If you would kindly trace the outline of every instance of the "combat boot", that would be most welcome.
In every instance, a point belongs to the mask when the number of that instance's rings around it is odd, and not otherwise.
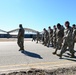
[[[51,53],[55,55],[57,53],[55,52]]]
[[[60,57],[61,60],[62,58],[62,54],[58,54],[56,55]]]
[[[74,56],[75,53],[76,52],[72,53],[71,57],[69,58],[75,58],[75,54]]]

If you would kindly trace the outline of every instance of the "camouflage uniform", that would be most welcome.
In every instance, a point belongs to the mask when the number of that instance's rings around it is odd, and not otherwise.
[[[57,29],[56,36],[56,40],[57,38],[56,43],[56,49],[61,49],[62,43],[63,41],[64,31],[61,27],[60,29]]]
[[[58,29],[57,27],[56,36],[56,48],[55,52],[52,53],[55,54],[56,54],[58,49],[60,50],[62,46],[63,38],[64,34],[64,30],[62,28]]]
[[[50,28],[48,32],[49,34],[48,45],[49,46],[51,41],[52,45],[53,47],[53,37],[52,39],[53,34],[53,30],[51,29]]]
[[[73,48],[74,50],[74,46],[76,41],[76,28],[73,28]]]
[[[18,34],[18,38],[17,43],[20,48],[20,50],[24,50],[24,29],[22,28],[20,28]]]
[[[44,43],[44,33],[42,33],[42,38],[41,36],[42,42],[43,45]]]
[[[54,30],[53,28],[53,43],[55,49],[56,47],[56,29],[57,31],[56,27]]]
[[[38,31],[37,34],[37,44],[40,39],[40,35]]]
[[[49,37],[49,34],[47,30],[45,30],[44,33],[44,45],[47,46]]]
[[[36,40],[36,36],[34,34],[32,37],[32,41],[35,41]]]
[[[67,50],[67,46],[68,47],[72,57],[73,56],[74,56],[73,43],[73,39],[72,32],[73,32],[71,27],[70,26],[64,30],[64,38],[62,47],[60,55],[60,58],[62,58],[62,54]]]

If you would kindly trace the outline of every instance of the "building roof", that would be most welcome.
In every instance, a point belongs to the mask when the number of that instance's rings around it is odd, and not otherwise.
[[[39,32],[33,29],[28,28],[24,28],[25,31],[30,32],[36,33]],[[16,32],[20,29],[18,28],[16,29],[14,29],[7,32],[8,33]]]
[[[5,31],[1,29],[0,28],[0,32],[8,33],[6,32],[8,31]]]

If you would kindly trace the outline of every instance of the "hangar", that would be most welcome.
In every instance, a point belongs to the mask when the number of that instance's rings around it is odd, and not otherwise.
[[[12,30],[8,31],[7,31],[0,29],[0,38],[17,38],[17,33],[18,35],[19,28],[15,29]],[[24,37],[27,38],[32,38],[34,34],[35,36],[38,31],[39,33],[39,31],[32,29],[28,28],[24,28],[25,32],[25,33]]]

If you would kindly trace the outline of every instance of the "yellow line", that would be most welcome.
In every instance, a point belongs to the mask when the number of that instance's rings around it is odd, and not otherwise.
[[[0,66],[0,68],[4,68],[13,67],[24,67],[27,66],[25,67],[36,66],[40,65],[38,66],[43,65],[55,65],[60,64],[64,64],[70,62],[68,63],[72,63],[72,61],[65,60],[63,61],[51,62],[44,62],[38,63],[26,64],[18,64],[10,65]]]

